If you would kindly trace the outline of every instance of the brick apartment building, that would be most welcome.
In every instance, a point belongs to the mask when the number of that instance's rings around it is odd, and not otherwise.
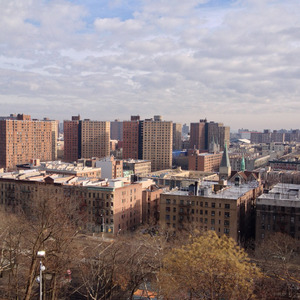
[[[281,232],[289,235],[299,240],[300,238],[300,184],[291,184],[279,183],[266,193],[263,194],[258,198],[256,208],[256,241],[260,242],[269,235],[276,232]]]
[[[131,183],[121,180],[96,180],[93,178],[79,178],[79,177],[54,174],[50,176],[41,171],[35,170],[29,170],[10,173],[0,174],[0,206],[7,210],[15,212],[24,211],[30,207],[30,203],[51,199],[62,202],[67,198],[76,205],[82,216],[81,223],[77,225],[90,232],[104,232],[112,234],[116,234],[132,230],[141,224],[142,220],[142,192],[147,189],[151,189],[152,181]],[[145,215],[144,219],[148,218]]]
[[[161,116],[154,116],[154,119],[148,119],[141,121],[139,116],[132,116],[130,121],[124,121],[123,126],[123,158],[130,159],[128,158],[147,160],[151,161],[151,167],[153,171],[170,168],[172,165],[172,156],[173,134],[173,123],[170,121],[162,121]]]
[[[36,120],[32,120],[30,115],[19,114],[15,117],[0,118],[0,167],[7,169],[15,169],[16,165],[29,163],[31,159],[39,159],[43,161],[51,160],[57,157],[57,149],[56,145],[57,141],[56,139],[58,130],[57,121],[53,121],[46,119],[42,121]]]
[[[109,156],[110,152],[110,122],[106,121],[92,121],[88,119],[82,120],[81,121],[80,116],[73,116],[71,120],[64,120],[64,161],[75,161],[80,158],[89,158],[96,157],[100,158],[104,157]]]
[[[188,169],[191,170],[209,172],[218,172],[222,157],[222,153],[200,153],[198,152],[200,151],[196,150],[192,154],[188,156]]]
[[[212,141],[214,141],[220,146],[220,151],[224,150],[225,143],[229,144],[230,140],[230,127],[222,125],[224,123],[209,122],[205,119],[201,119],[198,123],[190,123],[190,149],[209,150],[209,146]]]
[[[179,123],[173,123],[173,150],[181,150],[182,148],[182,125]]]
[[[238,243],[242,243],[247,239],[254,235],[253,208],[257,197],[262,193],[263,187],[258,183],[252,183],[240,185],[225,185],[213,183],[206,183],[198,188],[197,185],[192,186],[187,190],[175,190],[161,194],[160,203],[160,222],[161,226],[168,228],[173,231],[187,229],[192,226],[202,230],[212,230],[216,232],[218,236],[225,234],[232,238]]]

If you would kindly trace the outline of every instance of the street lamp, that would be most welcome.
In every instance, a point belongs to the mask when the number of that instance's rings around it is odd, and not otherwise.
[[[104,238],[105,224],[105,219],[104,215],[105,217],[104,211],[101,215],[102,219],[102,240]]]
[[[44,299],[43,298],[43,294],[42,277],[42,272],[45,271],[46,268],[45,267],[42,263],[42,259],[45,258],[45,251],[38,251],[37,253],[37,257],[40,258],[40,269],[39,267],[40,272],[39,276],[40,292],[40,300]]]

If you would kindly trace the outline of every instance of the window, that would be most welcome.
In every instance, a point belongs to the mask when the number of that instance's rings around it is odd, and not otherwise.
[[[224,220],[224,226],[229,226],[230,224],[229,220]]]
[[[176,216],[173,216],[173,220],[175,221],[176,220]]]
[[[184,200],[180,200],[180,205],[184,205]]]
[[[166,204],[170,204],[171,202],[171,200],[170,199],[166,199]]]
[[[211,216],[215,216],[215,211],[211,211]]]
[[[230,204],[225,204],[225,209],[230,209]]]
[[[224,228],[224,232],[225,234],[229,234],[230,232],[229,228]]]
[[[212,203],[212,208],[215,208],[215,203]]]
[[[208,207],[208,202],[205,202],[205,207]]]
[[[170,207],[166,207],[166,211],[169,212],[171,211]]]
[[[225,212],[224,215],[227,219],[228,218],[230,217],[230,212]]]
[[[176,207],[173,207],[173,212],[176,212]]]
[[[166,215],[166,220],[169,221],[170,219],[170,215]]]

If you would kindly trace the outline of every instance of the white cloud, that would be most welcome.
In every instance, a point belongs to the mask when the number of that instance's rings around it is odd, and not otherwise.
[[[98,119],[129,119],[129,114],[140,114],[143,118],[159,113],[167,119],[183,122],[195,121],[204,117],[225,123],[234,127],[274,127],[298,127],[300,84],[300,4],[297,0],[285,1],[239,1],[232,5],[210,7],[208,3],[202,6],[205,1],[156,0],[139,2],[126,6],[126,17],[121,14],[124,1],[115,1],[110,4],[110,15],[103,17],[103,8],[99,7],[100,13],[89,11],[90,0],[83,1],[81,5],[63,0],[44,1],[36,0],[0,1],[0,102],[5,114],[25,109],[24,113],[35,113],[34,117],[41,117],[45,115],[62,120],[80,112],[83,117]],[[128,7],[135,7],[134,11],[128,14]],[[94,10],[101,4],[94,1]]]

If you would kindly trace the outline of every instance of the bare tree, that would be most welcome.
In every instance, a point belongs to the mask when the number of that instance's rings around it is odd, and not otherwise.
[[[300,268],[299,241],[283,233],[276,233],[270,236],[256,247],[255,257],[264,274],[264,278],[257,287],[257,288],[260,293],[261,297],[286,297],[289,299],[298,299],[299,295],[300,277]]]

